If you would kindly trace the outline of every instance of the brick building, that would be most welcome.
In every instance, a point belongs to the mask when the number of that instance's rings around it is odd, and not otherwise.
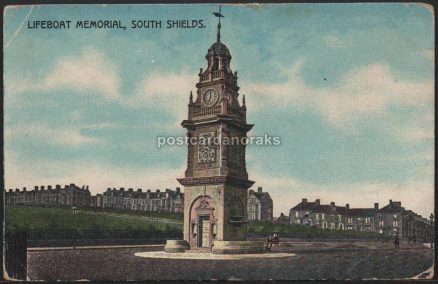
[[[321,200],[317,199],[313,202],[308,202],[305,197],[299,204],[290,209],[289,220],[289,224],[294,224],[314,227],[322,229],[341,230],[349,230],[380,233],[386,237],[393,237],[397,235],[402,238],[407,239],[414,237],[419,240],[427,240],[433,233],[433,226],[432,221],[426,219],[410,210],[407,210],[401,206],[401,202],[389,200],[389,204],[379,210],[379,204],[375,203],[373,208],[350,208],[349,204],[342,206],[337,206],[332,202],[328,205],[319,204]]]
[[[268,192],[263,192],[262,187],[258,187],[257,191],[250,189],[248,193],[247,209],[248,211],[248,220],[251,221],[257,220],[273,222],[273,202]]]
[[[29,191],[25,187],[20,191],[18,188],[14,190],[9,188],[5,195],[5,205],[12,205],[35,206],[49,206],[72,207],[93,207],[94,203],[89,190],[88,186],[77,187],[73,182],[69,185],[66,185],[62,188],[60,184],[53,187],[50,185],[46,186],[34,186],[34,189]]]
[[[101,198],[102,200],[97,207],[110,208],[121,210],[148,211],[170,212],[177,213],[182,213],[184,201],[184,194],[180,192],[180,188],[178,186],[175,191],[168,189],[162,192],[158,189],[153,192],[149,189],[145,192],[140,189],[135,190],[131,188],[127,189],[123,188],[117,189],[113,188],[109,188],[102,194]]]

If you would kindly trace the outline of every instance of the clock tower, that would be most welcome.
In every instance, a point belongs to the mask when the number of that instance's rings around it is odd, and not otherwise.
[[[254,182],[249,180],[245,160],[245,141],[248,131],[254,126],[246,121],[245,96],[239,104],[239,88],[237,82],[237,73],[232,71],[230,65],[232,57],[226,45],[221,42],[220,31],[221,27],[220,18],[224,16],[220,13],[214,13],[219,19],[217,31],[217,40],[208,50],[206,57],[207,65],[205,69],[200,69],[195,98],[191,92],[188,107],[188,119],[184,120],[181,125],[187,129],[188,153],[185,177],[177,180],[185,187],[184,216],[184,238],[188,243],[191,249],[199,249],[208,251],[216,249],[220,243],[246,240],[247,200],[247,190]]]

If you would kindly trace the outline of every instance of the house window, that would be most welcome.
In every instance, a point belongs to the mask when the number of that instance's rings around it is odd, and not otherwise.
[[[324,220],[325,218],[325,214],[323,212],[321,215],[321,219]]]
[[[370,224],[371,222],[371,218],[367,217],[366,219],[365,217],[365,222],[366,224]]]
[[[338,215],[338,221],[341,222],[342,218],[342,216],[340,215]]]
[[[319,220],[319,214],[316,214],[315,217],[316,220]]]
[[[298,218],[299,216],[299,212],[297,210],[295,213],[295,217]]]
[[[348,219],[348,223],[351,223],[349,224],[353,223],[353,218],[349,217]]]
[[[397,221],[393,221],[393,227],[397,227],[398,226],[398,222]]]
[[[382,220],[380,221],[379,222],[379,226],[382,227],[384,226],[384,221]]]

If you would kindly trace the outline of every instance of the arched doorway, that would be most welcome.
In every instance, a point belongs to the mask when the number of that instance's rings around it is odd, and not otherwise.
[[[190,214],[190,239],[189,243],[191,248],[200,248],[210,249],[216,236],[216,228],[215,209],[215,205],[213,199],[209,196],[200,196],[193,202],[191,207]]]

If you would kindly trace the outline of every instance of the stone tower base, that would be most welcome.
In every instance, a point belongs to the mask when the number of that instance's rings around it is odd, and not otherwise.
[[[264,242],[258,241],[215,241],[212,250],[212,254],[259,254],[265,252],[264,246]]]

